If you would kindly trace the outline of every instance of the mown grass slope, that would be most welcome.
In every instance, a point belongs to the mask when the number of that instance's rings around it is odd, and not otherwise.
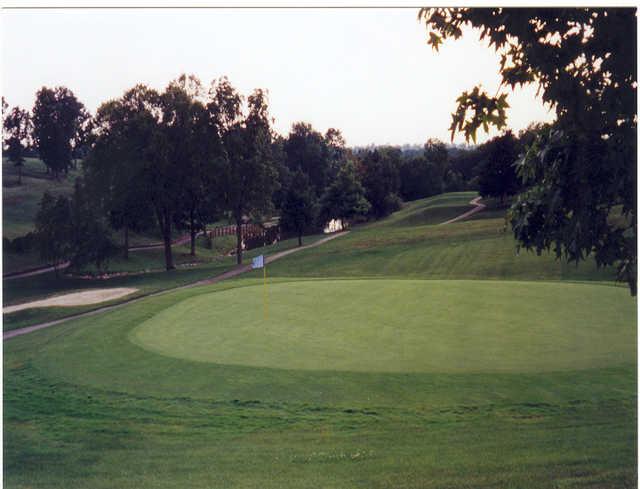
[[[480,219],[440,227],[427,222],[433,200],[416,203],[383,222],[357,229],[347,236],[268,266],[281,310],[271,309],[274,318],[286,314],[285,300],[308,306],[292,310],[292,326],[309,318],[320,330],[301,329],[300,342],[313,346],[314,334],[332,355],[344,344],[343,361],[356,355],[379,364],[363,372],[353,368],[303,368],[283,361],[279,368],[273,364],[279,357],[260,350],[278,346],[277,338],[257,323],[236,334],[225,352],[237,359],[197,361],[177,357],[175,351],[156,352],[135,342],[136,331],[155,325],[176,330],[173,345],[189,336],[190,314],[199,319],[198,334],[207,333],[207,308],[211,308],[209,344],[216,349],[220,322],[248,312],[261,316],[260,270],[240,280],[160,295],[99,316],[77,320],[8,341],[4,346],[4,481],[6,487],[101,488],[247,488],[316,487],[407,488],[473,487],[477,488],[636,487],[636,401],[635,301],[624,288],[611,285],[609,272],[590,268],[566,268],[551,258],[529,256],[526,263],[510,262],[513,242]],[[402,359],[402,345],[389,336],[383,341],[365,327],[351,328],[349,317],[334,325],[320,289],[305,293],[304,286],[327,287],[339,312],[348,313],[355,297],[347,286],[365,282],[379,330],[395,312],[413,323],[412,332],[421,333],[410,311],[441,315],[424,351],[444,363],[460,365],[469,357],[468,369],[423,368],[429,357],[414,360],[423,367],[412,371],[390,368]],[[376,296],[376,286],[411,287],[403,275],[402,253],[410,260],[419,283],[403,300]],[[471,256],[475,242],[487,241],[488,263],[481,264]],[[463,206],[469,195],[449,196],[451,206]],[[421,303],[431,290],[443,307]],[[612,349],[597,362],[586,362],[594,352]],[[311,353],[300,350],[296,358],[312,362]],[[452,310],[452,329],[447,331],[446,310]],[[455,280],[421,280],[436,277],[436,271]],[[479,329],[474,329],[473,311],[478,309]],[[502,344],[491,356],[484,347]],[[373,355],[357,341],[371,342]],[[454,269],[433,263],[438,256]],[[415,219],[410,227],[399,224],[403,219]],[[318,277],[346,278],[351,280],[314,280]],[[373,283],[352,278],[374,276]],[[466,266],[456,266],[456,259],[466,259]],[[484,273],[492,281],[458,279],[483,278]],[[545,345],[546,363],[538,346]],[[488,307],[483,308],[484,283]]]
[[[519,251],[504,217],[505,211],[488,211],[486,218],[482,212],[465,221],[442,225],[437,225],[471,208],[467,203],[477,194],[465,192],[434,197],[414,202],[385,220],[358,228],[343,238],[328,243],[319,249],[304,251],[270,267],[271,276],[354,277],[373,276],[434,279],[464,278],[468,279],[567,280],[613,282],[615,272],[609,268],[598,269],[592,259],[578,265],[558,259],[547,253],[540,256],[524,250]]]
[[[22,185],[17,184],[17,169],[7,159],[3,158],[2,168],[3,174],[3,236],[12,239],[34,230],[35,217],[43,194],[47,191],[54,195],[72,195],[74,178],[78,174],[78,170],[71,170],[69,176],[58,181],[50,177],[46,172],[46,168],[40,160],[35,158],[26,158],[23,169]]]
[[[54,195],[70,195],[73,191],[73,179],[78,174],[77,170],[72,170],[68,178],[57,181],[51,178],[46,172],[46,168],[40,160],[35,158],[26,158],[23,168],[22,184],[18,186],[17,168],[4,157],[2,163],[3,185],[2,194],[3,204],[2,227],[2,235],[11,240],[33,231],[35,227],[35,219],[42,196],[46,190]],[[44,265],[41,260],[37,251],[33,250],[22,253],[13,252],[3,248],[3,274],[34,268]]]

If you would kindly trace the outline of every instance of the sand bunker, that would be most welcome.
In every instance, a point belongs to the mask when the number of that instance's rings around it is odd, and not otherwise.
[[[135,292],[139,289],[133,288],[110,288],[108,289],[95,289],[55,296],[46,299],[10,306],[3,308],[3,313],[10,313],[26,309],[42,307],[58,307],[85,305],[100,303],[123,297]]]

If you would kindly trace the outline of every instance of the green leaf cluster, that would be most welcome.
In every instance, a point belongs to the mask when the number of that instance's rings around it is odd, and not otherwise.
[[[637,131],[637,13],[635,8],[499,8],[423,8],[418,17],[427,26],[428,42],[436,51],[445,39],[461,37],[463,27],[474,27],[500,55],[501,89],[535,83],[543,100],[555,110],[556,120],[551,130],[539,138],[519,161],[519,173],[527,189],[519,197],[512,210],[511,221],[515,236],[523,247],[540,252],[548,248],[577,263],[593,253],[599,265],[616,265],[620,280],[626,281],[635,295],[637,259],[636,239],[637,203],[636,199]],[[507,94],[499,92],[493,97],[476,87],[460,96],[450,129],[452,133],[463,132],[467,140],[475,140],[478,129],[506,128]]]

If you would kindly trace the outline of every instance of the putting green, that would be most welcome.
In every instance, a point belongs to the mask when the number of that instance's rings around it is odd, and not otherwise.
[[[130,340],[147,350],[177,358],[222,364],[293,369],[386,372],[524,372],[580,369],[635,363],[636,330],[635,303],[625,288],[598,285],[528,282],[405,280],[321,280],[270,284],[268,288],[268,318],[264,318],[262,286],[249,286],[193,297],[161,312],[132,330]]]

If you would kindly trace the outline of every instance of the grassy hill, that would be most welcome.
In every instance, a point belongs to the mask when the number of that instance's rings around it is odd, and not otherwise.
[[[472,194],[462,192],[414,202],[383,221],[356,228],[349,235],[268,265],[270,307],[265,311],[261,270],[229,282],[167,293],[97,316],[76,320],[4,343],[4,480],[6,487],[99,488],[279,488],[283,487],[440,488],[635,487],[637,451],[636,302],[624,287],[613,285],[611,270],[599,270],[591,263],[569,266],[551,257],[517,253],[499,211],[478,215],[473,220],[441,226],[437,224],[465,210]],[[23,297],[45,293],[51,281],[36,286],[21,285]],[[153,280],[176,280],[177,274],[160,274]]]
[[[22,171],[22,184],[18,185],[18,175],[17,168],[4,157],[2,163],[3,186],[2,193],[3,205],[2,228],[3,238],[14,239],[33,231],[35,226],[35,219],[42,196],[47,191],[54,195],[72,195],[75,177],[79,174],[79,170],[71,170],[68,176],[58,181],[51,178],[46,172],[46,168],[40,159],[32,158],[26,158]],[[37,251],[33,250],[23,253],[18,253],[3,249],[3,274],[29,269],[44,265],[40,259]]]
[[[321,277],[371,277],[375,276],[434,279],[501,279],[603,281],[612,282],[615,277],[612,269],[598,269],[592,259],[577,265],[560,260],[549,254],[539,256],[523,250],[518,253],[515,241],[504,217],[505,210],[486,211],[475,215],[468,221],[453,223],[441,226],[437,225],[471,208],[467,203],[477,194],[464,191],[412,202],[403,209],[386,219],[355,230],[347,236],[314,250],[304,251],[270,267],[271,276],[292,277],[306,276]]]
[[[33,231],[35,227],[35,219],[43,193],[48,192],[55,196],[60,195],[70,196],[73,192],[75,178],[80,175],[80,168],[72,169],[67,176],[57,181],[51,178],[41,160],[34,158],[26,158],[22,173],[22,184],[18,185],[18,169],[4,157],[2,164],[3,180],[3,217],[2,221],[3,237],[14,239]],[[136,271],[162,268],[163,262],[162,252],[156,250],[132,253],[129,261],[118,256],[111,258],[109,271]],[[36,250],[19,253],[3,249],[3,274],[13,273],[46,265],[41,260]],[[200,245],[198,252],[205,257],[219,256],[234,247],[233,237],[224,237],[215,240],[214,247],[211,251]],[[153,229],[146,233],[129,232],[130,246],[141,246],[161,242],[161,238],[157,230]],[[123,231],[113,231],[113,240],[121,245],[124,241]],[[179,263],[190,261],[184,255],[183,250],[179,248],[177,259]],[[173,229],[174,238],[181,237],[185,232]],[[86,272],[95,272],[95,267],[87,266]],[[219,221],[218,225],[227,224]]]
[[[46,190],[54,195],[71,195],[73,191],[74,179],[78,174],[78,170],[72,170],[68,176],[58,181],[51,178],[46,172],[46,168],[41,160],[27,157],[23,168],[22,184],[18,185],[17,169],[7,159],[3,158],[2,168],[3,174],[3,236],[12,239],[34,230],[34,224],[39,204]]]

